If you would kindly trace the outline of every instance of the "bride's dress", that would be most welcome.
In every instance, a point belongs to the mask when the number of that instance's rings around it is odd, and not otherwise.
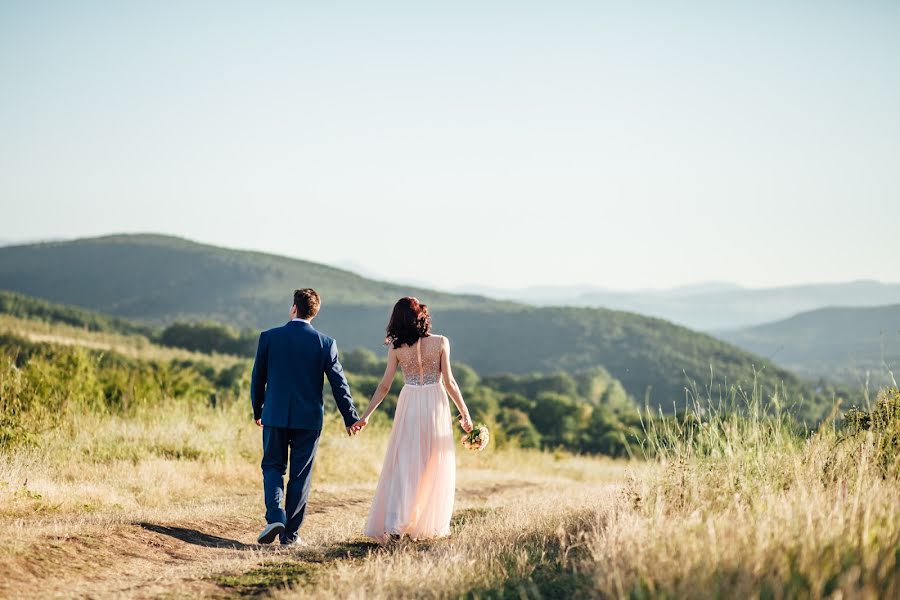
[[[413,346],[402,346],[395,351],[406,383],[400,392],[386,455],[365,530],[366,535],[381,539],[393,534],[421,538],[448,535],[455,494],[455,447],[448,397],[442,382],[441,361],[443,337],[434,335],[419,339]]]

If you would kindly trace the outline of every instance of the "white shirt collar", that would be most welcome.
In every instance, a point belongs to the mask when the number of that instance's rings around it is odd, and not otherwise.
[[[308,324],[310,324],[310,320],[306,319],[294,318],[290,321],[295,322],[293,321],[302,322]]]

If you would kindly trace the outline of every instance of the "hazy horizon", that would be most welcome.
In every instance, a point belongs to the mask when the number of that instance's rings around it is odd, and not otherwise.
[[[67,4],[8,2],[0,6],[0,74],[7,85],[0,102],[0,195],[3,212],[0,239],[67,239],[115,233],[157,232],[222,246],[263,251],[334,265],[352,263],[391,282],[419,281],[441,290],[476,286],[587,285],[616,290],[665,289],[717,280],[753,288],[860,280],[900,281],[900,238],[890,233],[900,214],[900,6],[895,3],[656,3],[629,3],[332,3],[315,7],[283,2],[251,7],[211,2],[185,4],[86,2]]]
[[[289,258],[316,262],[347,271],[353,272],[365,278],[453,293],[484,293],[488,296],[487,290],[512,293],[531,290],[585,289],[625,294],[634,293],[660,293],[712,286],[727,289],[739,289],[748,291],[808,286],[872,283],[884,285],[900,285],[900,281],[892,281],[866,278],[830,281],[808,281],[792,282],[780,285],[749,286],[736,281],[720,280],[700,280],[666,287],[624,288],[607,287],[581,282],[572,282],[556,284],[535,284],[505,287],[488,284],[470,283],[453,286],[441,286],[438,282],[410,279],[393,279],[386,275],[355,261],[320,262],[301,256],[291,256],[256,248],[241,248],[163,233],[142,231],[131,234],[118,232],[75,238],[16,239],[12,238],[0,238],[0,246],[63,242],[89,238],[119,235],[157,235],[177,237],[202,244],[211,245],[234,250],[266,252]]]

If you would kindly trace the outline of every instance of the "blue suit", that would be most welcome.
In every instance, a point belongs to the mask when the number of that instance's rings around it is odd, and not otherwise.
[[[263,419],[263,453],[262,466],[267,523],[282,522],[285,526],[281,542],[294,540],[303,521],[310,488],[310,475],[323,423],[324,410],[323,389],[324,377],[328,378],[334,399],[347,427],[359,420],[338,354],[335,340],[315,330],[310,324],[300,321],[290,321],[286,325],[261,332],[251,380],[251,397],[254,419]],[[285,499],[283,478],[287,468],[290,447],[290,475]],[[284,499],[286,507],[280,508]]]

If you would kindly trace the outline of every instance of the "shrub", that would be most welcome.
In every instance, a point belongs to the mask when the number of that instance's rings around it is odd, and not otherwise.
[[[844,440],[855,440],[866,438],[871,440],[875,461],[885,476],[900,477],[900,389],[893,387],[880,392],[875,405],[869,412],[853,407],[845,413],[843,423]]]
[[[164,407],[172,403],[208,403],[214,392],[225,401],[233,401],[245,394],[249,364],[245,361],[218,371],[206,362],[185,360],[164,361],[131,359],[113,352],[106,353],[79,347],[30,342],[13,336],[3,336],[0,343],[0,448],[37,444],[42,434],[50,429],[76,422],[79,415],[128,415],[144,409]]]

